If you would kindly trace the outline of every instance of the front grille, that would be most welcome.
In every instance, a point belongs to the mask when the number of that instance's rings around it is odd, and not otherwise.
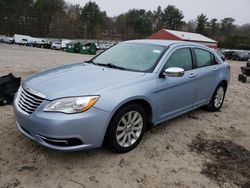
[[[25,112],[29,114],[32,114],[38,107],[43,101],[44,99],[23,89],[20,92],[20,94],[18,102],[18,106]]]

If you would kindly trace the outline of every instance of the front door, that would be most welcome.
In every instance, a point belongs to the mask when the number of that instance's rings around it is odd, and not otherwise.
[[[159,78],[157,81],[158,94],[157,111],[157,118],[158,122],[160,122],[170,118],[176,116],[189,110],[192,108],[196,89],[193,84],[193,79],[195,79],[195,75],[193,71],[193,61],[190,48],[179,48],[174,51],[168,59],[163,69],[164,70],[171,67],[176,67],[183,68],[185,71],[184,76],[180,77],[171,77]]]

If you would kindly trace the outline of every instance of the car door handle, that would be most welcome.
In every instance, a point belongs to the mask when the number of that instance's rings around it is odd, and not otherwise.
[[[197,74],[191,73],[189,76],[189,78],[193,78],[197,76]]]
[[[216,71],[219,69],[216,67],[215,67],[211,70]]]

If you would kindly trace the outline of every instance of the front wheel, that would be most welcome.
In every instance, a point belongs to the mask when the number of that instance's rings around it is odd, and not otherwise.
[[[136,147],[138,145],[142,138],[146,129],[147,120],[145,112],[142,106],[141,106],[137,104],[129,104],[118,111],[113,118],[110,123],[109,129],[107,135],[107,143],[111,150],[118,153],[125,153],[130,151]]]
[[[223,104],[226,91],[226,87],[222,84],[220,84],[216,89],[209,104],[206,106],[208,110],[212,112],[217,111],[219,111]]]

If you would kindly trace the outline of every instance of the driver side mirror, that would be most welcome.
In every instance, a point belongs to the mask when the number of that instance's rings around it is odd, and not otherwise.
[[[182,68],[174,67],[170,67],[172,68],[168,68],[163,71],[161,75],[163,76],[161,77],[182,77],[184,74],[185,70]]]

